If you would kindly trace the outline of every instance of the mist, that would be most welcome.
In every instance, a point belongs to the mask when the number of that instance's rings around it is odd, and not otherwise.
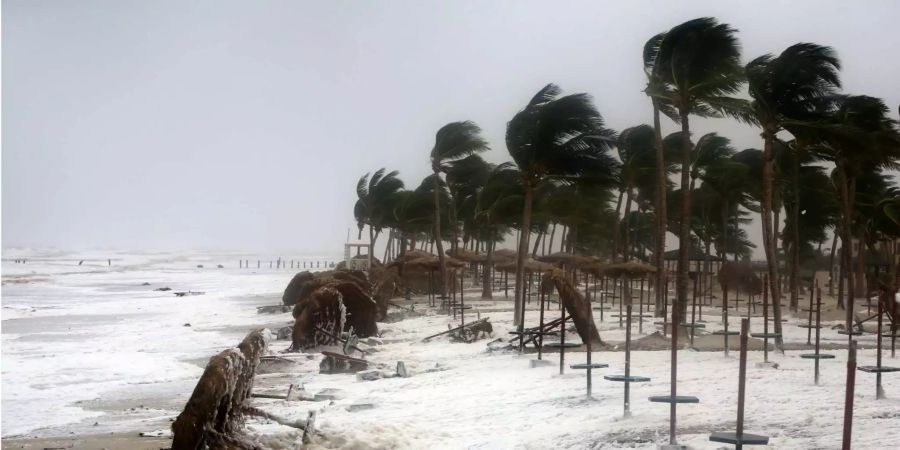
[[[426,2],[46,1],[4,1],[2,12],[2,245],[58,248],[191,249],[203,248],[337,253],[348,234],[357,235],[352,212],[357,178],[381,167],[398,170],[408,187],[415,187],[430,170],[428,155],[439,127],[454,120],[473,120],[481,126],[493,149],[484,156],[493,163],[510,160],[504,144],[505,123],[543,86],[553,81],[567,93],[590,92],[609,126],[617,130],[652,121],[641,63],[641,46],[653,35],[694,17],[714,16],[738,29],[745,62],[764,53],[778,53],[791,44],[807,41],[834,47],[841,59],[844,92],[882,97],[895,114],[900,100],[900,29],[900,10],[893,1],[852,2],[674,2],[508,1]],[[763,147],[759,130],[730,120],[699,120],[691,125],[696,137],[712,130],[731,139],[737,150]],[[761,241],[758,223],[748,231],[757,242]],[[676,124],[664,121],[664,132],[676,131]]]

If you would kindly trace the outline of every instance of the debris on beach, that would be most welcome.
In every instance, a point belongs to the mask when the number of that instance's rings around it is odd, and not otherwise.
[[[244,404],[251,392],[257,365],[267,346],[265,330],[260,329],[249,333],[237,347],[228,349],[211,358],[184,409],[172,424],[173,438],[172,449],[224,448],[250,449],[255,447],[252,441],[244,435],[243,426],[245,415],[261,415],[259,411]]]
[[[203,295],[205,294],[205,292],[199,291],[185,291],[187,292],[181,291],[183,292],[177,292],[173,293],[178,297],[192,296]]]
[[[293,309],[289,306],[285,305],[270,305],[266,306],[261,306],[257,307],[257,314],[279,314],[289,312]]]
[[[357,336],[364,338],[377,334],[378,329],[376,324],[378,307],[371,295],[371,288],[364,272],[354,271],[328,271],[314,274],[312,278],[304,282],[299,290],[293,312],[295,320],[291,350],[296,351],[321,345],[329,345],[339,340],[337,335],[352,328]]]
[[[173,289],[169,287],[161,287],[159,288],[154,289],[154,291],[160,291],[164,292],[166,291],[170,291]]]
[[[324,374],[355,373],[364,370],[368,368],[368,361],[350,356],[333,352],[323,351],[324,357],[320,363],[320,373]]]

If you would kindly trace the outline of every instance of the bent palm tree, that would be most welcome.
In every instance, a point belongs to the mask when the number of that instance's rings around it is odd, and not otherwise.
[[[538,92],[525,107],[511,119],[507,126],[506,140],[507,148],[518,168],[524,191],[524,200],[520,240],[518,248],[515,293],[515,324],[522,329],[524,258],[528,251],[533,193],[538,186],[545,178],[565,178],[587,176],[599,180],[611,181],[617,164],[608,152],[614,141],[614,132],[604,127],[603,119],[587,94],[576,94],[560,97],[560,88],[550,83]]]
[[[368,264],[371,269],[373,263],[375,242],[383,227],[392,220],[394,197],[405,187],[402,181],[397,176],[399,172],[395,171],[385,174],[386,168],[381,168],[373,174],[370,179],[368,173],[359,179],[357,186],[358,199],[354,209],[354,214],[357,219],[361,233],[363,224],[369,226],[370,245],[368,255]]]
[[[441,277],[441,292],[443,299],[447,298],[447,281],[446,264],[443,246],[441,230],[440,203],[440,174],[446,170],[446,164],[451,162],[488,149],[488,144],[480,135],[481,129],[474,123],[470,121],[448,123],[437,132],[434,146],[430,154],[431,164],[434,176],[433,180],[434,198],[434,239],[438,253]]]
[[[834,90],[840,87],[839,75],[840,63],[831,48],[812,44],[801,43],[789,47],[777,57],[770,54],[763,55],[748,63],[745,70],[748,81],[750,95],[753,99],[748,110],[757,124],[762,128],[764,141],[761,202],[763,241],[767,264],[770,295],[772,299],[776,333],[781,333],[780,291],[778,284],[775,224],[773,218],[774,169],[776,134],[783,129],[785,121],[813,119],[811,115]],[[782,338],[776,338],[776,344],[783,349]]]
[[[680,216],[678,264],[676,279],[676,298],[680,305],[672,311],[683,312],[687,302],[691,207],[689,186],[691,165],[690,116],[715,117],[730,115],[740,119],[745,119],[746,102],[729,97],[738,92],[743,80],[743,72],[740,63],[740,48],[735,35],[736,31],[726,24],[720,24],[713,18],[700,18],[686,22],[671,29],[660,39],[653,59],[654,74],[659,78],[652,90],[648,88],[648,94],[659,100],[659,105],[672,105],[661,111],[678,114],[672,118],[680,123],[682,128],[681,169],[681,212]]]

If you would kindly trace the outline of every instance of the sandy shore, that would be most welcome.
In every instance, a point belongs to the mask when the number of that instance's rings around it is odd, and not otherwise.
[[[171,448],[171,438],[147,437],[142,437],[135,433],[111,433],[99,435],[84,435],[68,437],[42,438],[2,439],[2,445],[3,449],[37,449],[46,450],[69,449],[98,450],[102,449],[111,450],[155,450]]]

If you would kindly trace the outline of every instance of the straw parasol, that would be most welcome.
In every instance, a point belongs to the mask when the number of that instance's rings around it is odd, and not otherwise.
[[[608,276],[614,278],[626,277],[629,278],[641,278],[656,271],[655,267],[644,263],[636,262],[626,262],[622,263],[610,264],[605,266],[604,273]]]
[[[736,262],[724,262],[718,273],[718,279],[720,283],[724,288],[737,290],[750,293],[754,295],[758,295],[762,293],[762,279],[756,274],[752,264]]]
[[[576,268],[596,261],[592,257],[588,257],[570,253],[558,252],[538,257],[539,260],[544,262],[566,266],[572,268]]]
[[[493,258],[495,263],[504,260],[515,260],[518,254],[516,251],[508,249],[496,249],[493,253]]]
[[[413,269],[421,269],[433,271],[436,270],[440,270],[440,261],[438,257],[433,255],[429,255],[413,259],[405,263],[405,267]],[[445,262],[446,266],[451,269],[458,269],[467,267],[467,263],[451,257],[446,257]]]
[[[455,251],[451,249],[444,252],[449,256],[453,257],[459,260],[471,263],[484,263],[487,258],[486,254],[481,253],[477,253],[467,250],[463,249],[459,249],[455,250]]]
[[[552,271],[555,267],[551,264],[550,264],[534,260],[529,258],[524,261],[523,267],[525,272],[536,273],[540,272],[540,273]],[[517,263],[514,259],[510,261],[503,261],[494,265],[496,269],[504,272],[515,273]]]

